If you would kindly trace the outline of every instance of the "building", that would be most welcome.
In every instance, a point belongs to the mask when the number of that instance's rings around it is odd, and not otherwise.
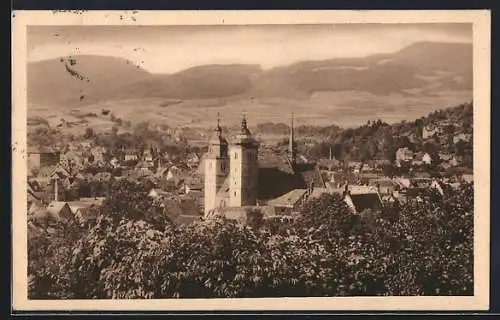
[[[421,159],[424,164],[430,165],[432,162],[432,158],[430,154],[428,153],[424,153],[424,154]]]
[[[358,192],[353,193],[350,189],[344,197],[344,200],[354,213],[360,213],[366,210],[371,210],[375,211],[380,210],[383,206],[382,200],[376,189],[368,191]]]
[[[414,156],[414,153],[409,148],[405,147],[403,148],[399,148],[396,152],[396,160],[400,162],[407,162],[412,160]]]
[[[393,193],[394,191],[398,190],[398,185],[392,179],[386,178],[387,179],[381,178],[383,179],[372,179],[369,181],[369,185],[377,188],[379,194],[384,195],[389,195]]]
[[[245,117],[243,117],[240,131],[237,135],[230,147],[229,155],[230,161],[230,172],[229,176],[230,180],[229,191],[229,204],[231,207],[254,206],[257,204],[258,176],[258,142],[254,139],[247,126],[247,122]]]
[[[28,147],[28,170],[30,171],[34,169],[56,165],[60,160],[60,152],[48,147],[42,147],[38,148],[34,147]]]
[[[219,209],[226,207],[242,207],[251,208],[255,206],[265,206],[274,199],[278,199],[296,189],[308,189],[312,187],[326,187],[317,164],[307,162],[297,155],[292,116],[289,143],[286,154],[278,154],[273,150],[259,147],[261,146],[252,135],[247,126],[247,119],[243,117],[240,130],[230,145],[223,135],[219,119],[213,136],[209,142],[209,150],[204,160],[205,165],[204,172],[205,179],[204,186],[204,206],[205,215],[216,209],[220,211],[227,211]]]
[[[382,199],[376,187],[372,186],[356,185],[347,185],[342,189],[314,188],[310,194],[310,198],[319,198],[323,194],[340,194],[343,200],[353,213],[360,213],[366,210],[371,210],[375,211],[380,210],[383,206]]]
[[[70,219],[73,217],[73,213],[68,203],[63,201],[52,201],[46,208],[48,213],[52,216],[58,219]]]
[[[474,181],[473,174],[462,174],[461,179],[463,181],[466,183],[473,183]]]
[[[136,150],[126,150],[124,154],[124,161],[137,161],[139,159],[138,154]]]
[[[441,130],[439,126],[436,126],[430,125],[428,126],[424,126],[422,130],[422,137],[424,140],[427,139],[432,138],[434,135],[442,133],[441,132]]]
[[[472,140],[472,136],[471,134],[461,133],[456,135],[453,138],[453,143],[455,144],[459,142],[460,141],[466,142],[470,142]]]
[[[209,148],[204,161],[205,168],[204,173],[204,210],[206,214],[217,207],[221,207],[225,206],[226,197],[224,195],[220,196],[219,194],[221,190],[228,192],[228,187],[226,183],[226,179],[229,173],[229,169],[228,142],[222,134],[222,129],[220,125],[220,118],[218,118],[214,135],[209,139]]]

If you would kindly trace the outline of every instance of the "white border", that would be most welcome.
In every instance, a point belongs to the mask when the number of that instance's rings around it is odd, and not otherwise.
[[[13,106],[12,113],[12,168],[13,212],[12,217],[13,249],[13,309],[18,311],[51,310],[68,310],[91,311],[97,310],[130,311],[142,310],[159,311],[273,310],[349,310],[393,310],[397,311],[418,310],[485,310],[489,308],[489,236],[490,170],[490,12],[486,10],[442,11],[394,11],[138,11],[87,11],[82,13],[42,11],[14,11],[12,17]],[[135,300],[49,300],[39,301],[27,299],[27,268],[26,179],[27,175],[26,152],[26,116],[27,112],[26,89],[26,26],[31,25],[210,25],[233,24],[318,24],[323,23],[473,23],[474,71],[474,184],[475,188],[474,271],[474,283],[475,295],[471,297],[364,297],[221,299]]]

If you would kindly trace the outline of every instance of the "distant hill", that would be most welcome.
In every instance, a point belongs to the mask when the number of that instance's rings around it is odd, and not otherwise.
[[[28,102],[42,105],[63,104],[71,105],[84,103],[98,99],[106,95],[110,90],[143,80],[150,77],[150,73],[122,58],[87,55],[77,55],[79,56],[68,57],[28,63]]]
[[[472,91],[472,45],[455,43],[418,42],[392,54],[379,54],[361,58],[340,58],[318,61],[305,61],[263,71],[258,65],[208,65],[195,67],[173,74],[152,74],[120,58],[96,56],[74,56],[76,63],[71,67],[85,76],[88,80],[80,80],[65,69],[68,59],[59,59],[30,63],[28,67],[28,98],[30,103],[49,104],[78,104],[125,99],[157,98],[187,100],[223,98],[239,99],[285,97],[291,99],[306,99],[316,92],[356,91],[379,95],[387,95],[397,93],[412,96],[435,94],[444,91]]]
[[[162,74],[152,75],[145,79],[107,92],[103,100],[145,97],[157,97],[186,100],[219,98],[238,95],[247,92],[254,84],[253,82],[260,78],[262,71],[258,65],[239,65],[207,65],[195,67],[170,75],[168,74]]]

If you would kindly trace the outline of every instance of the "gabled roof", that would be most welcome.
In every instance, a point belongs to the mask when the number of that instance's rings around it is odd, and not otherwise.
[[[348,188],[349,192],[350,190],[351,195],[368,194],[378,194],[377,188],[373,186],[353,185],[349,185]]]
[[[369,181],[369,185],[372,186],[379,186],[382,188],[392,188],[397,186],[397,184],[391,179],[372,179]]]
[[[68,203],[63,201],[52,201],[47,207],[47,211],[51,214],[56,216],[59,217],[59,214],[64,207],[67,206],[69,207]]]
[[[57,153],[58,151],[50,147],[42,146],[38,147],[34,146],[28,146],[27,150],[28,154],[39,153]]]
[[[318,198],[323,194],[341,194],[343,193],[343,189],[339,188],[314,188],[312,192],[309,196],[309,197],[314,198]]]
[[[271,206],[280,207],[287,207],[291,208],[295,206],[303,197],[307,191],[307,189],[295,189],[277,198],[271,200],[267,202],[267,205]]]
[[[381,200],[378,194],[376,193],[361,193],[359,194],[351,194],[350,196],[351,200],[354,205],[357,212],[360,212],[367,209],[376,210],[382,209],[382,205]]]

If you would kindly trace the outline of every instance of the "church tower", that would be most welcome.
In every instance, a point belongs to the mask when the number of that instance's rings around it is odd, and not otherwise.
[[[296,147],[294,137],[294,126],[293,122],[294,118],[293,112],[291,116],[290,129],[289,143],[288,152],[288,161],[293,170],[294,167],[295,169],[296,161]]]
[[[205,161],[204,193],[204,210],[205,214],[218,207],[217,198],[217,194],[222,186],[229,172],[228,141],[223,137],[219,114],[217,120],[217,125],[213,134],[209,141],[209,149]]]
[[[258,143],[251,134],[247,126],[246,116],[244,116],[241,123],[241,128],[230,148],[230,190],[229,203],[231,207],[251,206],[255,206],[257,202],[258,182]]]

